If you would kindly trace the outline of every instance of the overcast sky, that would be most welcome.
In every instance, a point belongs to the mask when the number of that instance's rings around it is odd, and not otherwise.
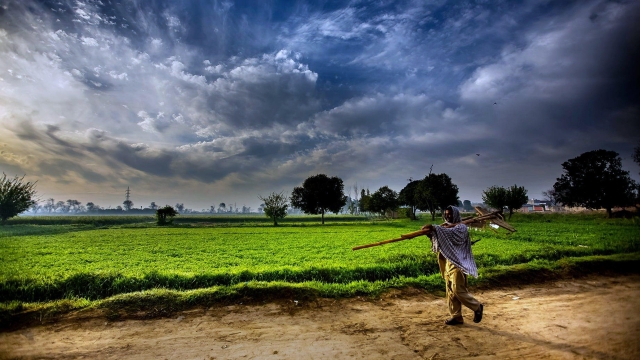
[[[481,191],[492,185],[524,185],[531,197],[540,198],[562,173],[561,163],[586,151],[601,149],[617,151],[634,179],[639,180],[640,169],[632,160],[632,151],[640,142],[640,1],[237,1],[0,0],[0,171],[38,181],[37,190],[42,199],[91,201],[105,207],[121,205],[129,185],[135,207],[181,203],[197,211],[222,202],[257,207],[260,195],[283,191],[288,194],[309,176],[321,173],[342,178],[347,189],[356,184],[374,191],[385,184],[399,192],[410,178],[419,180],[430,172],[448,174],[460,190],[460,200],[481,201]]]

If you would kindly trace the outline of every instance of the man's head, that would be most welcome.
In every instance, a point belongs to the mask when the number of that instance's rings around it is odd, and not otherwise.
[[[444,216],[444,220],[449,223],[457,223],[461,222],[461,218],[459,212],[457,208],[453,206],[449,206],[445,209]]]

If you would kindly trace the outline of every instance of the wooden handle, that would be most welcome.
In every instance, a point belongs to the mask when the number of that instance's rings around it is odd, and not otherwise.
[[[512,232],[517,231],[512,227],[503,220],[502,220],[500,211],[496,211],[491,213],[479,216],[462,219],[461,224],[466,224],[478,221],[492,220],[498,225]],[[406,240],[420,236],[429,234],[430,229],[424,230],[420,230],[406,234],[402,234],[400,238],[392,239],[374,243],[353,247],[352,250],[357,250],[365,248],[373,247],[390,243]],[[441,226],[448,227],[452,227],[458,224],[446,224],[446,223]]]

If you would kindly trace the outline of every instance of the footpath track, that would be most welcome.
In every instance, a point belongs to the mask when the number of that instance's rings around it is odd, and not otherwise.
[[[423,359],[482,358],[516,359],[529,358],[574,359],[640,359],[640,275],[620,276],[591,276],[520,287],[482,290],[474,290],[474,295],[485,304],[485,316],[480,324],[473,324],[471,311],[466,310],[464,325],[456,327],[445,326],[446,306],[444,299],[413,289],[390,291],[379,298],[321,299],[308,303],[290,299],[256,305],[237,304],[206,309],[196,309],[162,318],[112,321],[98,312],[66,315],[55,322],[27,327],[0,333],[0,358],[103,359],[251,359]]]

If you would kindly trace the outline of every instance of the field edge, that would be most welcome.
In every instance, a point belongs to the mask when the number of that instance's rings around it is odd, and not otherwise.
[[[99,315],[111,320],[134,318],[153,318],[169,316],[174,313],[199,307],[223,306],[240,303],[247,305],[282,300],[308,303],[318,298],[341,298],[361,296],[373,299],[392,289],[403,289],[412,288],[441,296],[444,284],[439,274],[411,278],[401,277],[383,281],[356,281],[346,284],[330,284],[313,281],[298,283],[253,281],[229,286],[216,286],[208,288],[184,291],[157,289],[117,295],[103,300],[68,299],[37,303],[24,303],[16,301],[0,303],[0,331],[6,331],[25,326],[30,326],[53,321],[70,313]],[[640,273],[640,252],[634,253],[563,258],[557,261],[537,261],[509,266],[498,266],[481,269],[479,279],[469,278],[471,287],[483,289],[499,287],[507,287],[559,280],[565,278],[577,278],[593,274],[616,276],[620,274]]]

